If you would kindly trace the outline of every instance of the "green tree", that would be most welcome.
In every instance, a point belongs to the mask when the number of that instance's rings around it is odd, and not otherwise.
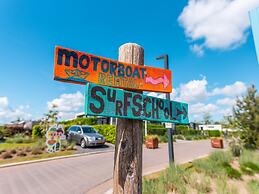
[[[257,91],[254,85],[253,85],[247,89],[247,91],[246,95],[241,98],[237,98],[236,105],[233,110],[233,120],[236,126],[242,130],[242,138],[244,141],[246,147],[250,148],[254,148],[259,147],[259,97],[256,93]]]
[[[203,115],[203,120],[204,124],[207,124],[205,125],[210,124],[212,123],[211,118],[211,116],[208,112]]]
[[[49,113],[44,114],[45,117],[43,118],[41,123],[40,123],[44,130],[47,131],[50,126],[51,125],[52,125],[57,122],[58,118],[59,111],[58,113],[57,108],[58,106],[54,104],[53,104],[51,108],[48,112]]]

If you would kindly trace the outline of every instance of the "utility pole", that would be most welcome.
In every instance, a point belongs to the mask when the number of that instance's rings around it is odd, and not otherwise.
[[[173,135],[172,130],[174,129],[175,131],[175,124],[172,124],[172,128],[168,128],[168,146],[169,158],[169,162],[171,165],[174,161],[174,154],[173,139]],[[166,54],[167,55],[162,55],[157,57],[156,59],[159,60],[163,59],[164,61],[164,67],[165,69],[169,69],[168,55]],[[170,93],[166,93],[166,99],[169,100],[170,100]]]

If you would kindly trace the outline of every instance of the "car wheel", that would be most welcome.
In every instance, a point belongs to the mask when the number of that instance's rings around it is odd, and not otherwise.
[[[80,143],[81,147],[84,148],[86,147],[86,142],[83,138]]]

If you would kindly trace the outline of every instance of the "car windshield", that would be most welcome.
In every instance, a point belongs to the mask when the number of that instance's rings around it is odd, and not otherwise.
[[[96,133],[95,129],[91,127],[86,127],[84,126],[82,127],[83,133]]]

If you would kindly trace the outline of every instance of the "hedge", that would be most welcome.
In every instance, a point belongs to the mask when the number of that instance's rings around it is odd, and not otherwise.
[[[207,132],[209,137],[220,137],[221,136],[221,132],[218,130],[208,130]]]
[[[94,127],[97,131],[97,132],[101,134],[106,138],[106,142],[110,143],[115,144],[116,138],[116,130],[114,125],[95,125],[91,126]]]
[[[163,125],[155,124],[148,124],[147,126],[148,134],[150,135],[154,135],[163,136],[167,135],[167,130]]]

